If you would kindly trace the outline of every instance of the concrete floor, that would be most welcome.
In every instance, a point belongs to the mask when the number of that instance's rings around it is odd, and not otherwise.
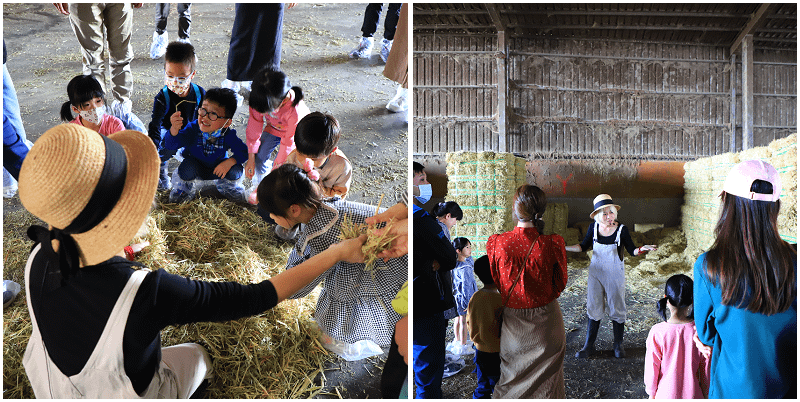
[[[383,77],[383,63],[376,52],[370,59],[350,60],[347,55],[360,38],[365,4],[340,4],[302,3],[285,12],[282,67],[294,85],[302,87],[310,110],[332,113],[342,125],[342,139],[339,146],[354,165],[354,180],[348,199],[375,205],[384,194],[383,207],[395,203],[395,191],[406,189],[408,158],[408,124],[405,115],[387,112],[384,105],[394,96],[397,84]],[[34,141],[46,130],[60,123],[59,108],[67,100],[66,87],[71,78],[82,72],[80,49],[66,16],[59,14],[51,3],[38,4],[3,4],[3,35],[8,51],[7,67],[16,87],[28,140]],[[192,7],[191,40],[197,51],[199,63],[194,82],[206,88],[217,87],[225,77],[227,56],[234,11],[234,4],[195,3]],[[134,11],[133,43],[135,58],[132,63],[134,86],[131,96],[134,111],[145,124],[149,124],[153,98],[163,85],[163,59],[153,60],[148,55],[154,29],[154,4],[147,4]],[[335,386],[344,398],[380,398],[378,385],[385,355],[378,358],[354,362],[334,361],[325,374],[327,379],[325,392],[336,397]],[[247,102],[234,116],[234,126],[243,140],[247,119]],[[177,12],[172,8],[167,29],[171,40],[177,39]],[[4,211],[20,208],[19,199],[4,200]],[[381,38],[383,30],[382,20],[375,37]]]

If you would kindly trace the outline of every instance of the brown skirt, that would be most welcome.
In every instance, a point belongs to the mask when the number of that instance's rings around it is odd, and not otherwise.
[[[539,308],[523,309],[504,308],[500,342],[501,374],[494,391],[493,398],[538,399],[565,399],[563,364],[565,353],[565,334],[562,313],[557,299],[547,305]]]
[[[400,84],[404,88],[408,88],[408,8],[409,4],[406,3],[401,6],[401,10],[395,33],[394,41],[383,72],[384,76]]]

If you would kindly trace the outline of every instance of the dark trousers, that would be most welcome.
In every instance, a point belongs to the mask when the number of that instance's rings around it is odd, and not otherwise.
[[[399,351],[397,343],[395,341],[395,335],[393,332],[392,339],[392,343],[390,347],[387,359],[385,363],[381,379],[381,393],[383,399],[398,399],[407,375],[407,369],[408,367]]]
[[[363,37],[372,37],[377,29],[383,5],[382,3],[369,3],[366,8],[363,23],[361,28]],[[402,3],[390,3],[384,23],[384,38],[391,41],[394,37]]]
[[[178,26],[178,38],[185,39],[189,38],[191,25],[191,3],[177,3],[176,6],[179,17]],[[156,32],[160,35],[164,33],[166,29],[170,7],[170,3],[156,3],[155,12],[155,20]]]
[[[213,172],[217,165],[209,167],[198,159],[188,155],[184,155],[184,159],[181,163],[178,168],[179,175],[182,180],[187,181],[196,179],[207,180],[221,179]],[[240,164],[234,164],[227,173],[224,179],[231,180],[237,180],[243,175],[243,166]]]
[[[416,399],[442,399],[442,392],[441,387],[444,370],[447,321],[441,312],[427,317],[413,317],[413,358],[414,380],[416,388]]]
[[[249,3],[236,3],[235,8],[235,16],[231,36],[227,65],[227,79],[234,81],[252,81],[253,76],[268,65],[280,69],[284,7],[282,3],[269,3],[265,4]]]
[[[475,371],[477,375],[477,386],[473,393],[473,399],[490,399],[494,390],[495,385],[500,377],[500,359],[499,352],[490,353],[488,352],[482,352],[476,349],[473,360],[476,366]]]

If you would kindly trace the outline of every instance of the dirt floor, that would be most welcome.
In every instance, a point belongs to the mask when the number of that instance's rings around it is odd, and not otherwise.
[[[339,146],[349,158],[354,168],[353,183],[348,200],[375,205],[384,194],[383,206],[394,204],[396,191],[407,187],[408,124],[405,115],[387,112],[385,105],[394,95],[397,84],[383,77],[383,63],[376,52],[370,59],[350,60],[347,55],[360,38],[364,4],[342,4],[302,3],[285,12],[282,68],[294,84],[303,88],[307,104],[311,110],[331,113],[341,122],[342,136]],[[59,108],[67,100],[66,86],[70,79],[82,71],[80,49],[66,16],[59,14],[51,3],[38,4],[3,4],[3,35],[8,51],[7,67],[17,90],[22,116],[28,139],[34,142],[46,130],[60,123]],[[197,51],[199,63],[194,82],[206,88],[218,87],[225,78],[227,56],[235,5],[197,3],[192,6],[191,41]],[[149,124],[153,98],[163,85],[163,59],[153,60],[148,55],[154,27],[154,4],[145,4],[142,8],[134,10],[133,42],[135,58],[131,64],[134,83],[132,95],[133,111],[145,124]],[[385,354],[375,358],[353,362],[335,359],[327,366],[325,388],[319,397],[380,398],[378,385]],[[243,140],[247,119],[247,102],[234,116],[234,127]],[[10,212],[19,214],[22,209],[18,196],[3,202],[4,220]],[[170,39],[177,39],[177,12],[172,8],[167,29]],[[11,227],[15,236],[23,236],[30,219],[20,219],[21,224]],[[376,37],[383,34],[382,19]]]

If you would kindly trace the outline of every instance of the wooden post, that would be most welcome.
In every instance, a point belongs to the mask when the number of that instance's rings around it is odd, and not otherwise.
[[[731,123],[730,144],[730,152],[737,152],[736,143],[736,89],[735,85],[736,71],[736,53],[732,54],[731,55],[730,84],[731,92],[730,123]]]
[[[742,43],[742,151],[753,147],[754,140],[753,127],[753,70],[753,35],[746,35]]]
[[[508,70],[507,65],[508,49],[506,31],[498,31],[498,47],[499,53],[497,59],[497,92],[498,102],[497,106],[498,122],[498,148],[499,152],[508,152],[507,139],[507,126],[506,121],[508,78]]]

